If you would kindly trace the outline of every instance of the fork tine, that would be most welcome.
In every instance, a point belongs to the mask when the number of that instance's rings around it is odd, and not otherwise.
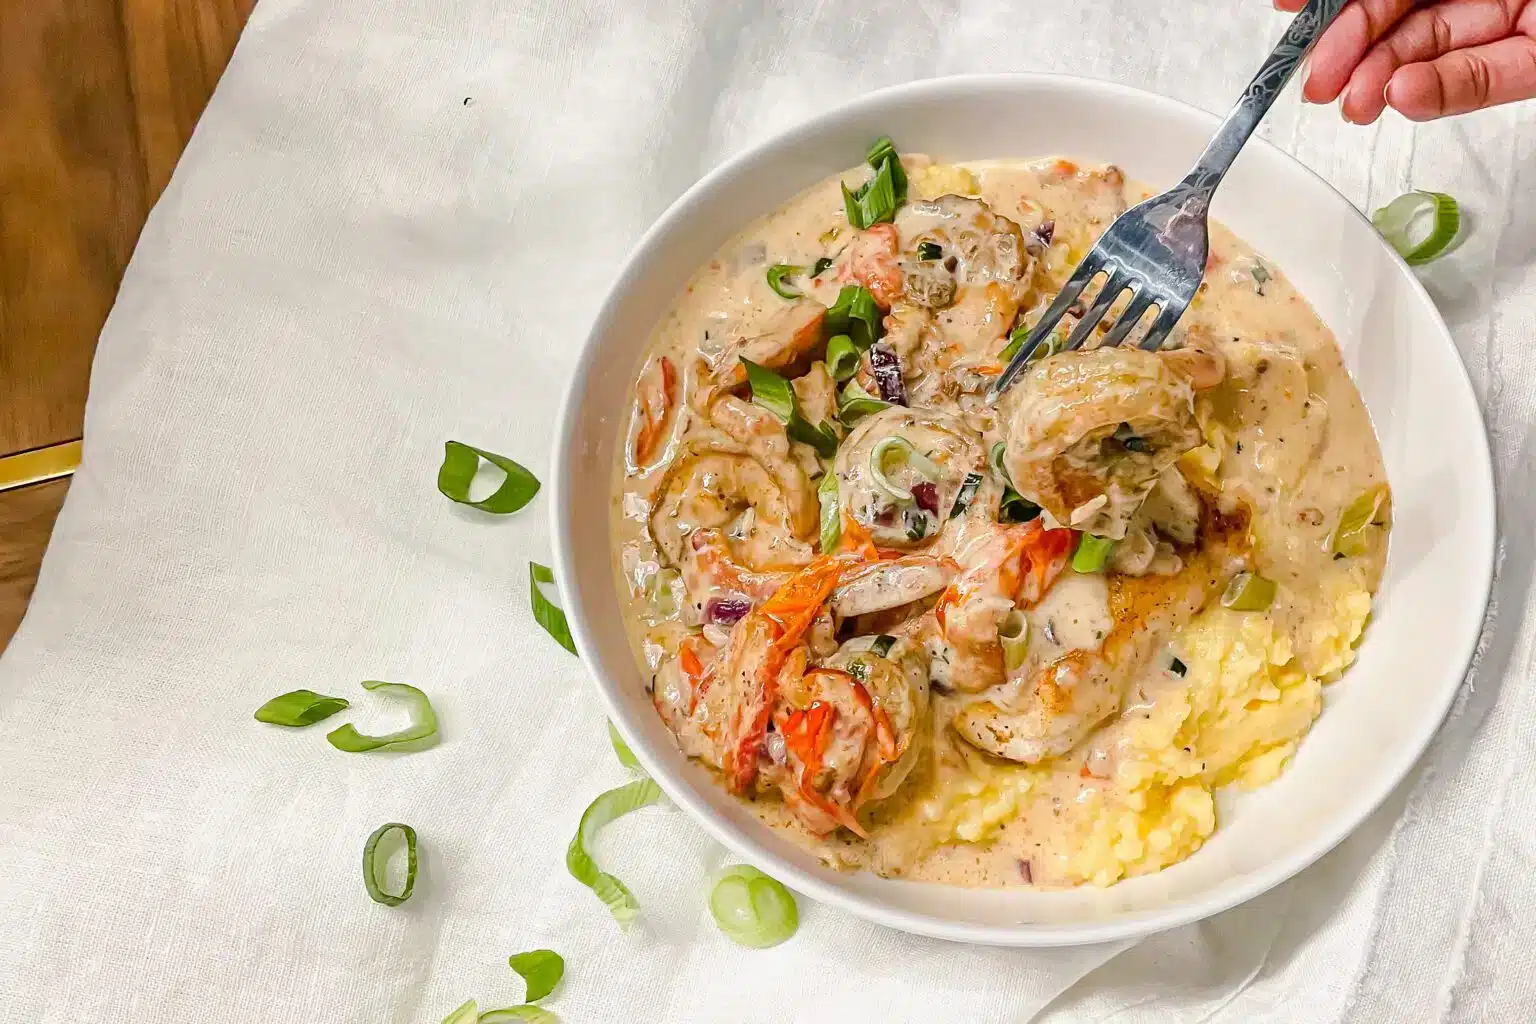
[[[1119,345],[1142,319],[1147,309],[1155,303],[1150,288],[1144,287],[1133,296],[1133,298],[1101,343],[1103,347],[1111,347]]]
[[[1028,358],[1040,341],[1053,331],[1067,310],[1101,269],[1103,262],[1102,254],[1096,247],[1087,254],[1013,356],[1007,366],[988,391],[984,401],[993,405],[1022,372]]]
[[[1124,271],[1117,269],[1110,274],[1109,278],[1096,297],[1094,302],[1078,322],[1065,346],[1065,350],[1075,350],[1081,347],[1091,335],[1095,327],[1102,319],[1115,300],[1132,282],[1130,275]]]
[[[1161,347],[1187,307],[1187,303],[1176,305],[1170,302],[1164,302],[1160,307],[1159,314],[1149,330],[1140,347],[1149,351],[1156,351]]]

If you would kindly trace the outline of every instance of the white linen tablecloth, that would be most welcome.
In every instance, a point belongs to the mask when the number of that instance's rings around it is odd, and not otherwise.
[[[707,0],[262,0],[167,192],[152,214],[100,342],[87,410],[86,448],[24,625],[0,664],[0,1022],[433,1022],[469,996],[488,1009],[520,999],[508,954],[547,945],[565,954],[570,973],[550,1005],[569,1022],[1100,1021],[1335,1022],[1535,1020],[1536,698],[1531,600],[1536,513],[1536,108],[1525,105],[1417,128],[1394,116],[1364,129],[1288,96],[1263,130],[1368,210],[1412,184],[1457,193],[1477,223],[1463,248],[1423,273],[1453,328],[1489,422],[1501,485],[1501,566],[1485,642],[1456,709],[1419,771],[1364,829],[1294,882],[1214,920],[1125,947],[1036,952],[988,950],[911,938],[802,901],[803,927],[791,942],[763,953],[740,950],[717,933],[705,905],[706,877],[724,856],[681,812],[653,809],[624,820],[603,839],[603,858],[642,900],[645,925],[624,935],[563,868],[564,848],[588,799],[623,779],[581,666],[536,629],[526,605],[525,562],[548,555],[546,505],[495,522],[447,503],[432,486],[445,438],[507,452],[545,476],[553,414],[591,313],[630,244],[676,195],[721,158],[817,110],[886,84],[951,72],[1039,69],[1108,77],[1224,110],[1285,24],[1262,0],[911,0],[905,5]],[[321,734],[257,726],[250,712],[267,697],[300,686],[348,697],[376,722],[365,678],[411,681],[432,694],[444,726],[440,747],[404,757],[342,755]],[[394,910],[367,901],[358,876],[362,840],[384,820],[412,822],[422,837],[422,877],[412,901]]]

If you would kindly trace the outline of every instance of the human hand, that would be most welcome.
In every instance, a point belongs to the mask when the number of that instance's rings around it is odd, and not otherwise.
[[[1352,0],[1323,34],[1313,52],[1302,96],[1310,103],[1329,103],[1342,96],[1341,115],[1356,124],[1371,124],[1389,105],[1411,120],[1422,121],[1536,97],[1536,3],[1531,0]],[[1298,11],[1305,0],[1273,0],[1279,10]]]

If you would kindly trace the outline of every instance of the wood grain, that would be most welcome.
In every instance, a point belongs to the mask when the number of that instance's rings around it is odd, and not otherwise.
[[[226,63],[255,0],[0,0],[0,360],[0,455],[79,438],[91,363],[96,341],[148,211],[165,186]],[[49,484],[0,495],[0,650],[4,647],[35,572],[66,486]]]
[[[0,651],[6,646],[23,616],[35,583],[38,565],[68,487],[68,480],[59,480],[0,493],[0,595]]]

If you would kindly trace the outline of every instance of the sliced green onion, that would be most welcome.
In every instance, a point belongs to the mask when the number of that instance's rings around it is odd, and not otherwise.
[[[509,957],[509,966],[526,982],[525,1003],[535,1003],[551,993],[563,977],[564,961],[559,954],[547,949],[541,949],[515,954]]]
[[[862,185],[855,191],[850,191],[845,184],[841,186],[846,214],[851,225],[860,229],[866,229],[875,224],[892,220],[899,205],[896,192],[893,167],[900,167],[899,160],[893,158],[882,161],[877,168],[874,177]]]
[[[1183,677],[1187,674],[1187,664],[1178,657],[1174,657],[1171,662],[1169,670],[1176,676]]]
[[[803,266],[783,264],[775,264],[767,270],[766,275],[767,283],[774,292],[783,298],[792,300],[804,296],[802,290],[788,283],[785,279],[803,274],[806,270]]]
[[[1372,218],[1373,223],[1382,235],[1403,257],[1409,265],[1423,265],[1440,256],[1454,241],[1460,229],[1461,221],[1458,202],[1451,196],[1444,193],[1416,190],[1399,197],[1376,211]],[[1428,217],[1428,232],[1420,227]]]
[[[881,335],[882,319],[879,307],[869,290],[857,285],[849,285],[842,288],[833,306],[828,309],[824,317],[824,329],[830,337],[846,333],[851,339],[855,348],[861,352],[870,348]]]
[[[767,948],[781,943],[791,937],[798,928],[798,911],[794,896],[780,883],[750,865],[732,865],[720,872],[710,895],[710,909],[719,928],[731,941],[748,948]]]
[[[675,617],[679,610],[679,591],[681,587],[681,572],[672,568],[664,568],[656,571],[647,579],[644,588],[644,596],[660,619],[667,619]]]
[[[452,500],[494,514],[508,514],[519,510],[529,503],[539,490],[541,484],[527,469],[509,458],[455,441],[447,441],[445,445],[445,455],[438,474],[437,485],[440,492]],[[505,479],[493,494],[481,501],[470,501],[469,496],[470,485],[478,471],[481,458],[505,472]]]
[[[822,553],[829,554],[837,549],[841,533],[841,517],[838,482],[835,472],[829,467],[824,473],[817,489],[820,506],[820,541]]]
[[[829,257],[820,257],[814,262],[810,276],[813,279],[819,277],[823,272],[834,264],[834,260]]]
[[[1040,506],[1026,499],[1009,485],[1005,485],[999,508],[999,517],[1002,522],[1017,523],[1028,522],[1041,514]]]
[[[942,245],[929,241],[918,243],[917,250],[918,258],[923,261],[933,261],[942,259],[943,255]]]
[[[477,1006],[475,1000],[471,999],[459,1006],[443,1019],[442,1024],[476,1024],[478,1017]]]
[[[949,515],[950,520],[956,518],[963,514],[972,502],[984,478],[980,473],[971,472],[965,477],[955,499]]]
[[[864,417],[891,407],[891,404],[868,393],[855,381],[850,381],[839,395],[839,417],[845,425],[851,425]]]
[[[888,656],[896,641],[896,637],[886,634],[880,634],[875,638],[870,647],[870,651],[878,657],[884,658]]]
[[[868,464],[875,485],[896,501],[907,502],[914,500],[912,492],[894,483],[888,476],[897,466],[905,464],[929,481],[936,481],[941,471],[930,459],[915,450],[909,441],[899,436],[892,435],[882,439],[872,449]]]
[[[1029,642],[1029,621],[1021,610],[1014,609],[1005,616],[999,628],[999,636],[1004,652],[1006,668],[1010,672],[1015,671],[1023,665],[1027,655]]]
[[[741,359],[751,389],[753,402],[766,409],[785,424],[788,436],[793,440],[810,445],[821,457],[830,457],[835,453],[839,438],[829,424],[811,425],[800,412],[796,395],[789,381],[773,371],[746,359]]]
[[[1261,297],[1265,296],[1264,286],[1271,280],[1273,276],[1267,267],[1259,259],[1254,259],[1250,267],[1250,274],[1255,284],[1255,292]]]
[[[559,1024],[559,1017],[552,1012],[541,1007],[530,1005],[520,1005],[483,1012],[478,1019],[478,1024],[553,1024]]]
[[[898,205],[907,201],[908,181],[893,142],[888,136],[882,136],[874,142],[866,155],[866,161],[872,168],[879,170],[882,164],[888,162],[891,166],[892,181]]]
[[[567,850],[566,865],[572,876],[595,892],[622,927],[627,927],[638,916],[638,902],[619,879],[601,871],[590,853],[590,848],[598,831],[616,819],[639,808],[658,802],[663,794],[653,779],[645,778],[610,790],[597,797],[583,813],[578,829]]]
[[[254,715],[256,720],[271,724],[292,727],[303,727],[322,720],[348,707],[350,702],[342,698],[325,696],[306,689],[299,689],[270,699],[257,709]]]
[[[841,383],[852,377],[857,371],[860,364],[860,356],[852,341],[851,337],[845,334],[839,334],[830,338],[827,344],[825,361],[829,371],[834,379]]]
[[[809,445],[823,458],[830,458],[835,454],[839,441],[838,435],[829,423],[812,425],[797,411],[795,415],[786,425],[786,432],[790,439]]]
[[[417,846],[417,835],[412,827],[403,823],[391,822],[378,827],[366,840],[363,855],[363,874],[365,887],[370,898],[376,902],[388,906],[398,906],[409,899],[413,891],[418,869]],[[378,849],[385,836],[397,830],[403,837],[407,856],[406,874],[399,895],[386,892],[384,872],[387,866],[387,856],[380,856]]]
[[[1033,326],[1020,323],[1010,332],[1009,341],[1000,354],[1000,359],[1005,363],[1011,360],[1028,337],[1032,330]],[[1033,362],[1061,352],[1061,341],[1056,332],[1053,331],[1035,345],[1026,361]]]
[[[438,729],[437,717],[428,697],[423,691],[412,685],[371,680],[360,683],[368,691],[379,691],[407,699],[410,703],[410,721],[404,728],[390,733],[375,736],[360,733],[350,722],[327,734],[326,740],[337,749],[348,752],[365,752],[388,748],[423,749],[436,742]]]
[[[634,770],[643,770],[640,763],[610,720],[608,728],[611,744],[618,759],[624,767]],[[534,1001],[537,997],[528,996],[530,1001]]]
[[[1356,556],[1366,553],[1369,547],[1369,529],[1375,521],[1387,496],[1386,484],[1376,484],[1363,492],[1347,506],[1341,515],[1330,542],[1330,549],[1335,555]]]
[[[541,584],[553,584],[555,580],[551,568],[530,561],[530,600],[535,619],[543,629],[570,653],[576,654],[577,650],[564,613],[561,608],[545,597],[541,589]]]
[[[1083,533],[1072,559],[1071,566],[1074,571],[1081,574],[1089,574],[1103,571],[1115,543],[1114,539],[1098,537],[1087,533]]]
[[[994,443],[989,452],[988,463],[994,474],[1005,484],[1012,484],[1004,464],[1004,459],[1006,452],[1006,442],[999,441]]]
[[[1220,599],[1221,606],[1238,611],[1263,611],[1271,606],[1277,591],[1277,584],[1272,580],[1255,573],[1239,572],[1230,580]]]
[[[798,410],[797,400],[790,383],[780,375],[750,360],[741,359],[751,391],[752,401],[771,412],[782,422],[788,423]]]

